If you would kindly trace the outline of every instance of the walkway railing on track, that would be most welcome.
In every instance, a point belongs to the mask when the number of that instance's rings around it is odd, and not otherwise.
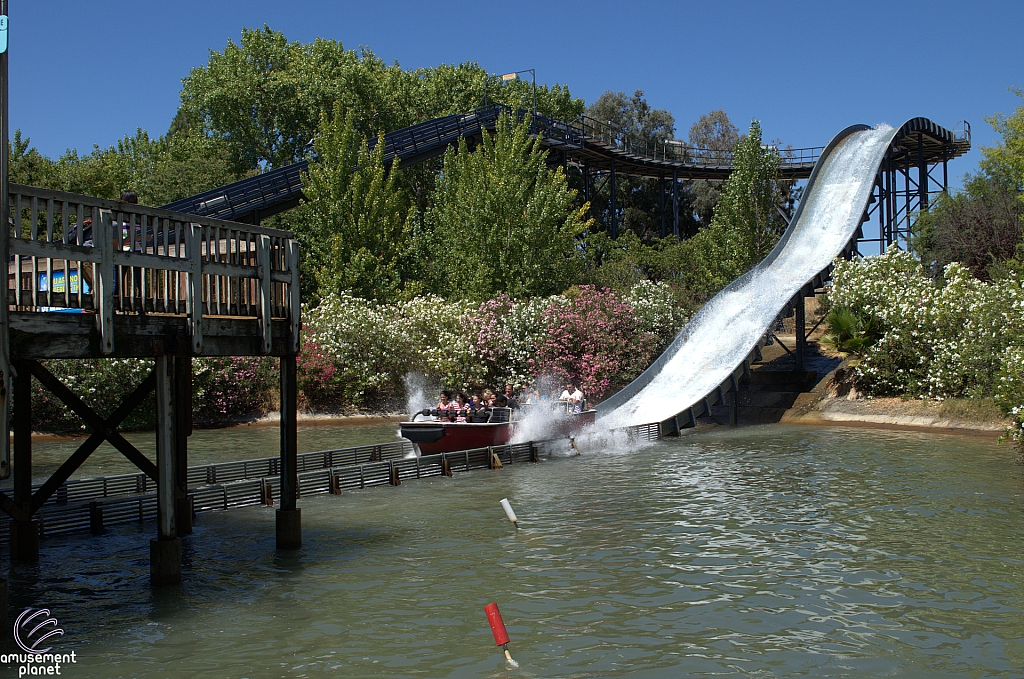
[[[227,316],[257,319],[266,354],[270,351],[272,319],[289,319],[294,342],[299,338],[299,246],[289,232],[222,221],[216,219],[22,185],[10,185],[10,255],[7,296],[15,312],[95,311],[99,316],[103,354],[114,352],[113,321],[115,314],[155,314],[188,316],[196,354],[202,353],[202,316]]]

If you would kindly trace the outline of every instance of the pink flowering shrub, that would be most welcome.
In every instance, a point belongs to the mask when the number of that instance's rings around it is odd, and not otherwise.
[[[331,358],[325,354],[317,340],[316,333],[305,328],[301,351],[297,358],[297,380],[299,392],[299,405],[303,410],[320,405],[330,405],[337,401],[337,371]]]
[[[193,412],[196,419],[210,421],[261,416],[266,411],[271,394],[275,390],[278,373],[277,360],[267,357],[203,357],[193,359]]]
[[[545,313],[546,334],[538,344],[536,358],[532,363],[535,375],[552,374],[566,381],[574,381],[591,400],[601,399],[627,383],[649,365],[659,344],[659,338],[655,333],[638,327],[633,306],[612,291],[591,286],[582,286],[562,296],[567,302],[552,301]]]

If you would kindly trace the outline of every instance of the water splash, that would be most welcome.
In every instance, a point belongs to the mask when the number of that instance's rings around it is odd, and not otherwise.
[[[434,395],[437,390],[436,385],[424,375],[417,372],[405,374],[402,379],[406,396],[406,411],[410,416],[419,411],[431,407],[435,404]]]

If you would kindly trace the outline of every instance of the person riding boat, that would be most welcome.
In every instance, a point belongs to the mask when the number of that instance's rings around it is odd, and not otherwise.
[[[466,422],[469,409],[468,397],[465,393],[459,392],[456,397],[454,412],[456,422]]]
[[[451,391],[444,390],[440,392],[440,398],[436,407],[439,419],[451,419],[452,412],[449,412],[453,409],[454,405],[451,400]]]

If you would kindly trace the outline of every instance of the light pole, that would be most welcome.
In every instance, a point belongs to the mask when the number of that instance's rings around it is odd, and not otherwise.
[[[532,113],[535,120],[537,112],[536,86],[535,69],[525,69],[518,71],[498,75],[488,76],[485,80],[485,89],[484,96],[485,108],[488,102],[488,94],[487,89],[488,83],[492,80],[496,80],[500,79],[502,82],[506,82],[518,79],[520,74],[531,73],[532,99]]]

